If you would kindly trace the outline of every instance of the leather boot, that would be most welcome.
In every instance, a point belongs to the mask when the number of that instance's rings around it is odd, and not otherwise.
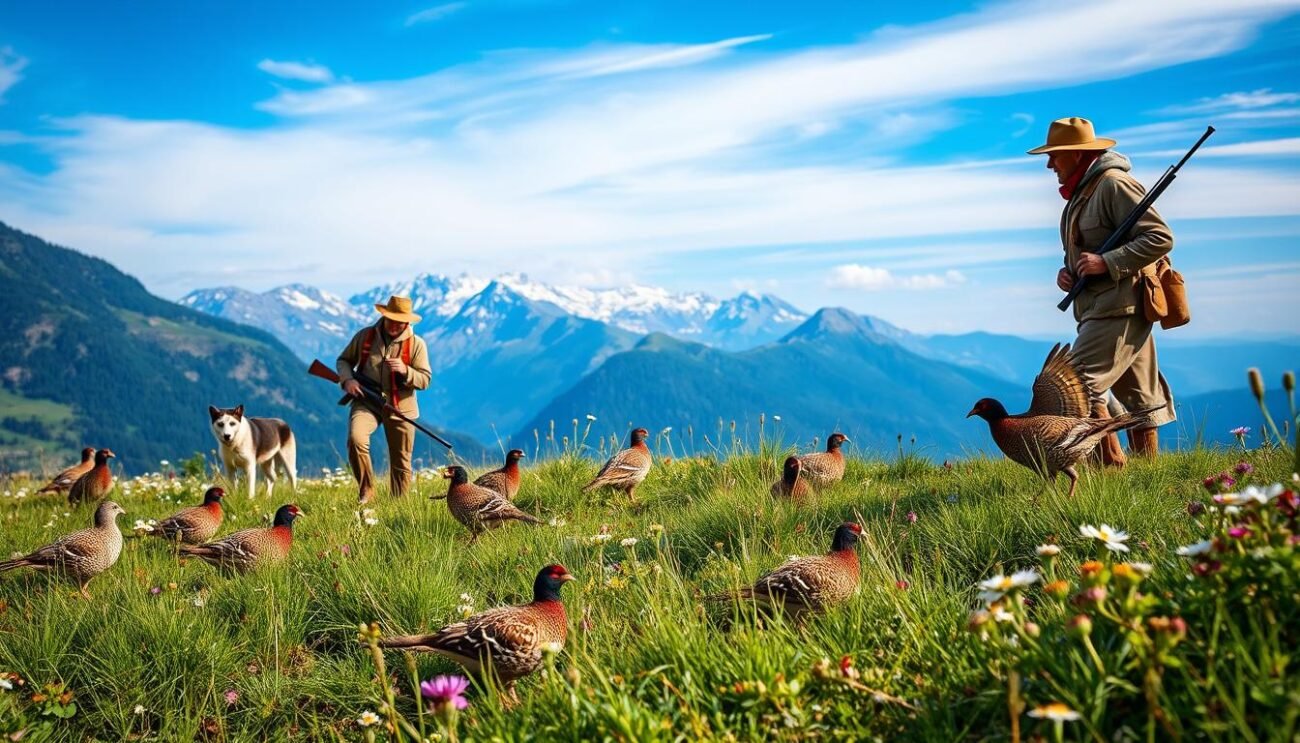
[[[1125,466],[1127,460],[1117,434],[1113,432],[1100,442],[1094,455],[1094,459],[1099,457],[1102,464],[1109,467],[1121,468]],[[1102,420],[1111,418],[1105,403],[1092,405],[1092,418]]]
[[[1158,428],[1153,427],[1141,429],[1129,429],[1130,451],[1135,455],[1145,457],[1154,457],[1159,453],[1158,438]]]

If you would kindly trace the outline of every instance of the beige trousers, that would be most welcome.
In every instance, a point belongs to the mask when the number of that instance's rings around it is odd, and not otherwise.
[[[1121,317],[1086,320],[1078,325],[1078,334],[1072,349],[1090,389],[1092,406],[1105,405],[1108,390],[1126,410],[1136,410],[1159,406],[1164,406],[1151,417],[1155,427],[1174,421],[1176,417],[1172,395],[1167,382],[1159,370],[1151,324],[1139,315]]]
[[[364,405],[354,403],[351,408],[347,448],[349,462],[362,494],[373,491],[373,472],[370,454],[370,440],[373,433],[382,425],[388,449],[390,489],[392,495],[404,495],[409,487],[412,473],[411,462],[415,436],[415,427],[409,423],[393,416],[386,416],[382,422],[376,414]]]

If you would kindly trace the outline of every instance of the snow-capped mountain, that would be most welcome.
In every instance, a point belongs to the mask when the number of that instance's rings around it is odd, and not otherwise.
[[[369,322],[374,313],[370,308],[363,309],[331,293],[300,284],[289,284],[259,294],[234,287],[195,290],[179,300],[179,304],[204,313],[265,330],[283,342],[300,358],[308,359],[317,357],[331,361],[357,328]]]

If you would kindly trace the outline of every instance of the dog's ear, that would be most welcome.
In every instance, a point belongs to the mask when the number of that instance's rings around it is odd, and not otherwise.
[[[211,420],[214,421],[222,414],[220,410],[214,406],[209,405],[208,410]]]
[[[243,419],[244,407],[242,404],[235,407],[232,412],[234,416],[238,419]]]

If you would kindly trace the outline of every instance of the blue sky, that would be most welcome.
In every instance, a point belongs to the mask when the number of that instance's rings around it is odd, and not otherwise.
[[[727,295],[745,288],[777,294],[806,309],[839,304],[924,332],[995,331],[1066,336],[1072,324],[1054,309],[1060,199],[1042,158],[1025,157],[1057,116],[1087,115],[1134,160],[1135,173],[1149,184],[1211,122],[1219,131],[1160,203],[1177,236],[1175,263],[1188,277],[1195,319],[1183,336],[1294,332],[1300,262],[1300,1],[925,4],[829,3],[649,3],[470,0],[440,4],[134,2],[128,14],[97,2],[0,4],[0,221],[111,260],[166,297],[225,283],[258,290],[298,280],[345,294],[420,272],[491,274],[517,270],[551,282],[603,286],[637,282]]]

